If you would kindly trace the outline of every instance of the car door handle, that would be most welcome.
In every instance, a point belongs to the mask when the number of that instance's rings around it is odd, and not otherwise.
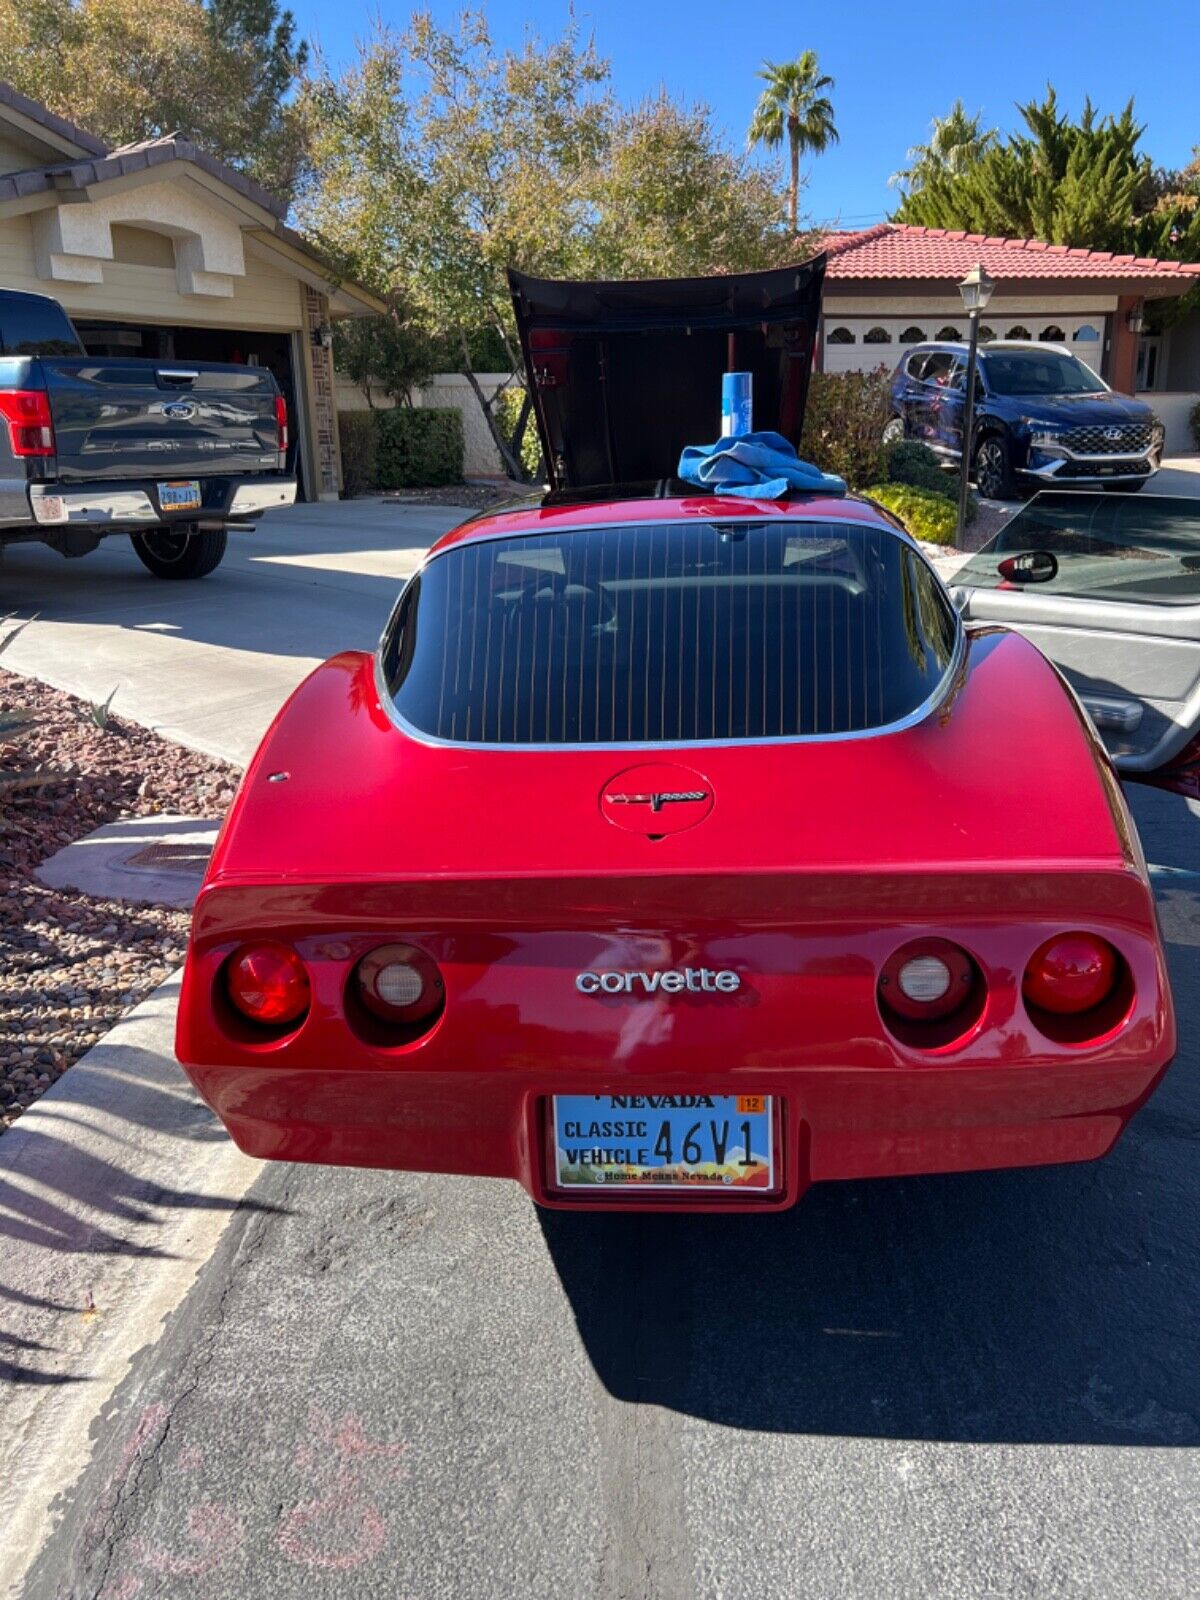
[[[1144,706],[1139,702],[1098,695],[1082,695],[1081,700],[1097,729],[1107,729],[1111,731],[1132,732],[1138,728],[1143,718]]]

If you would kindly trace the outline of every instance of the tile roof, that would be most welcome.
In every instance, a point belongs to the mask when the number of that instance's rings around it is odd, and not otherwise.
[[[1176,281],[1181,292],[1189,286],[1188,280],[1200,273],[1200,265],[1017,239],[886,222],[864,230],[830,232],[821,243],[828,257],[827,276],[830,280],[895,279],[924,280],[944,278],[959,280],[978,261],[994,278],[1149,280]]]
[[[189,139],[173,134],[108,150],[102,147],[92,159],[60,162],[0,176],[0,200],[15,199],[34,193],[66,187],[83,188],[177,160],[193,164],[281,220],[286,216],[287,205],[240,172],[210,155]]]
[[[0,80],[0,106],[5,106],[19,113],[84,151],[99,155],[105,154],[106,149],[104,143],[85,130],[52,112],[45,106],[21,93],[8,83]]]

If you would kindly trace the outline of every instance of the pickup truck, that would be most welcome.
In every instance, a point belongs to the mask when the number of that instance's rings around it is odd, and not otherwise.
[[[0,545],[38,540],[70,558],[89,554],[106,534],[129,534],[140,561],[158,578],[195,579],[212,572],[224,556],[229,527],[248,527],[262,511],[295,503],[296,479],[286,471],[288,417],[284,398],[270,372],[254,366],[89,356],[62,306],[48,297],[0,289]]]

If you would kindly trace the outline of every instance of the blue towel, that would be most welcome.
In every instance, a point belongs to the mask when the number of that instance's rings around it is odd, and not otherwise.
[[[791,489],[838,495],[846,494],[846,484],[841,478],[824,473],[811,464],[800,460],[793,445],[778,432],[764,431],[722,438],[712,445],[684,447],[678,469],[678,478],[718,494],[759,499],[780,499]]]

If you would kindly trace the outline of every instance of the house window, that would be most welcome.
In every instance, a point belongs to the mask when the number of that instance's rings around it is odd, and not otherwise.
[[[979,342],[988,342],[995,339],[996,336],[994,331],[989,325],[984,325],[979,328],[978,335]]]
[[[1062,328],[1056,325],[1049,325],[1039,334],[1039,339],[1044,342],[1061,343],[1065,341],[1065,334]]]
[[[1094,326],[1086,324],[1076,329],[1072,337],[1075,342],[1098,342],[1100,338],[1099,332]]]
[[[1030,340],[1031,336],[1029,330],[1023,325],[1015,325],[1009,329],[1006,335],[1008,339]]]
[[[910,325],[902,331],[899,337],[899,343],[906,345],[918,344],[925,341],[926,337],[924,330],[914,325]]]
[[[846,326],[837,326],[828,336],[827,343],[842,345],[855,343],[855,336]]]
[[[867,344],[884,344],[891,343],[891,336],[883,327],[876,325],[869,329],[864,336],[863,342]]]

